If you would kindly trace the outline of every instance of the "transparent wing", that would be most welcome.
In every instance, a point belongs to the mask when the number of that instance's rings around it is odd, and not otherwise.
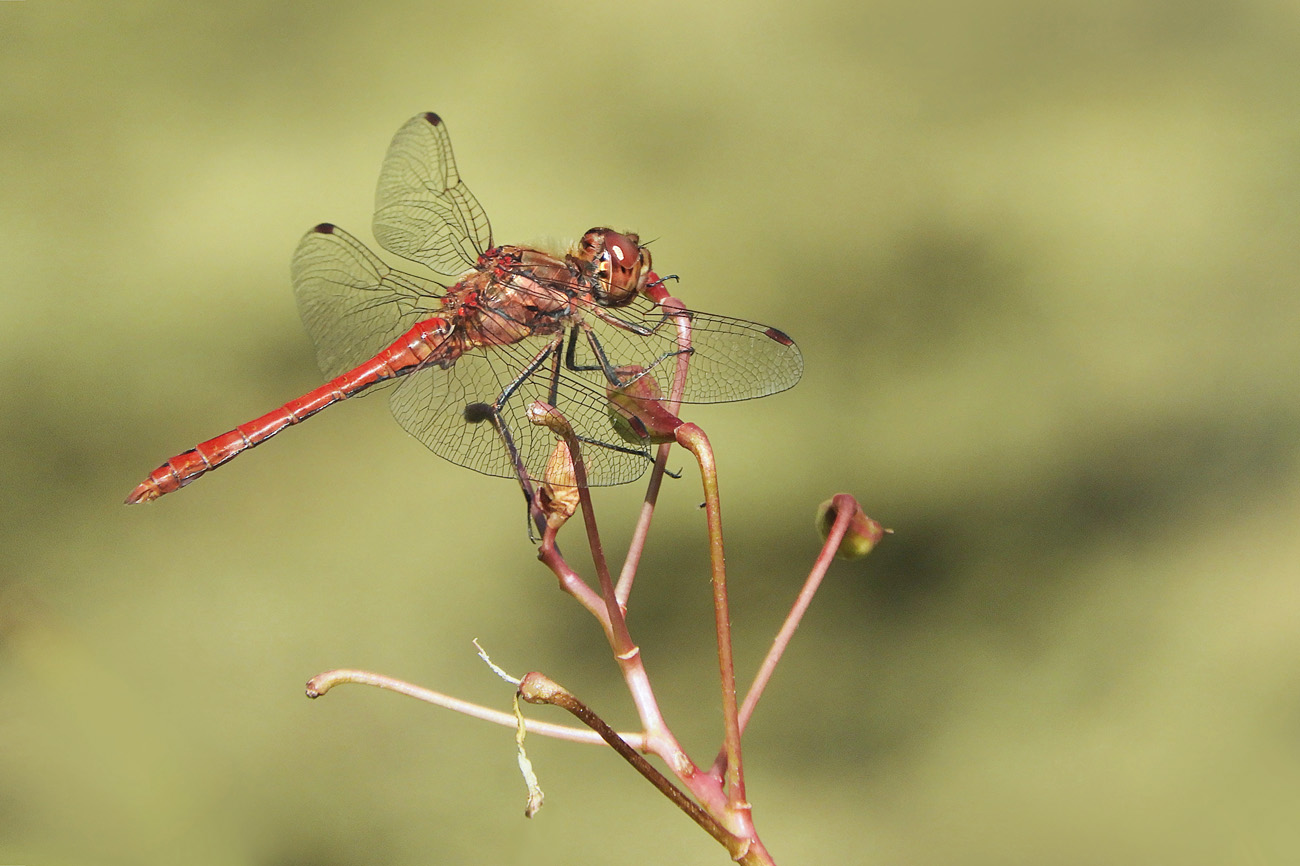
[[[365,362],[420,321],[438,313],[446,289],[441,284],[391,269],[354,237],[327,222],[312,229],[301,240],[292,260],[291,273],[299,312],[316,349],[319,366],[326,375],[332,378]]]
[[[672,311],[641,297],[625,307],[604,311],[602,316],[584,315],[591,328],[592,339],[576,341],[573,365],[578,368],[600,368],[598,351],[603,351],[612,366],[638,365],[651,372],[666,397],[669,393],[681,347],[678,324],[683,318],[689,326],[689,369],[683,399],[684,403],[713,403],[739,401],[775,394],[793,387],[802,376],[803,360],[797,345],[783,332],[769,326],[732,317],[692,310]],[[583,373],[593,385],[604,386],[605,376],[601,368]]]
[[[445,124],[438,115],[430,112],[413,117],[395,135],[383,164],[377,189],[373,230],[380,245],[398,256],[426,265],[438,273],[455,275],[474,265],[479,255],[492,246],[490,224],[481,206],[459,177]]]
[[[645,442],[623,440],[614,430],[602,384],[599,389],[563,370],[562,346],[557,336],[532,337],[518,343],[467,352],[446,369],[430,367],[407,376],[389,398],[392,410],[401,426],[441,457],[490,476],[516,477],[511,448],[533,478],[541,478],[557,439],[548,429],[529,423],[527,409],[536,400],[553,403],[564,414],[579,438],[589,486],[617,485],[635,480],[650,466],[651,458]],[[474,407],[494,404],[509,390],[511,394],[501,402],[500,430]],[[535,370],[521,379],[522,373],[540,361]]]

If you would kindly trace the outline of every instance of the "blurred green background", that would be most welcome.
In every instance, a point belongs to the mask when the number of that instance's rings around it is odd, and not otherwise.
[[[606,750],[533,740],[548,807],[526,822],[510,732],[362,687],[306,701],[302,682],[331,666],[367,667],[506,709],[510,694],[472,654],[474,636],[510,671],[546,670],[622,727],[634,720],[602,638],[534,560],[516,487],[445,464],[400,430],[379,397],[341,405],[178,495],[128,510],[120,499],[166,457],[270,409],[320,382],[290,291],[287,262],[303,230],[330,219],[368,240],[372,190],[389,137],[413,113],[436,109],[449,123],[462,171],[504,243],[575,236],[596,223],[640,231],[689,304],[774,324],[797,338],[807,361],[802,385],[781,397],[691,412],[712,435],[721,466],[738,659],[747,682],[818,548],[811,521],[817,502],[845,489],[896,533],[870,559],[836,565],[746,736],[750,792],[759,829],[781,864],[1279,864],[1300,862],[1300,243],[1300,5],[1275,0],[701,3],[82,3],[0,2],[0,253],[3,373],[0,552],[0,862],[9,864],[724,863],[725,854]],[[668,484],[630,619],[670,721],[699,761],[711,756],[720,737],[698,480]],[[611,549],[625,540],[642,490],[636,485],[597,494]]]

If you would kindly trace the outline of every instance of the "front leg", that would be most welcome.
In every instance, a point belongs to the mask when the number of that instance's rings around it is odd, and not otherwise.
[[[624,388],[639,380],[663,363],[684,353],[690,354],[694,351],[688,347],[661,353],[648,367],[638,368],[636,373],[630,375],[623,373],[610,361],[597,335],[590,327],[580,323],[571,328],[565,353],[565,365],[567,369],[577,372],[601,371],[610,386],[617,388]],[[590,365],[578,364],[576,353],[580,330],[593,353],[597,363]],[[628,326],[635,334],[645,330],[645,337],[653,333],[651,329]]]

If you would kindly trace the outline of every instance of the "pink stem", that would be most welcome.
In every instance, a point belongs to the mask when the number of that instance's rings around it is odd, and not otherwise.
[[[735,674],[725,569],[725,555],[723,542],[716,465],[711,446],[703,430],[688,422],[677,430],[677,441],[693,453],[699,463],[704,490],[706,517],[708,525],[713,594],[725,736],[724,749],[727,758],[726,781],[728,810],[747,820],[749,805],[746,801],[741,756],[741,735],[736,698]]]
[[[621,607],[625,608],[630,595],[649,530],[672,443],[664,443],[659,446],[645,497],[620,575],[616,589],[616,596]],[[664,406],[669,414],[676,415],[684,392],[689,366],[691,339],[691,327],[689,317],[676,316],[679,353],[676,359],[675,373],[668,400],[664,401]],[[659,300],[660,306],[670,310],[681,310],[685,307],[676,297],[666,296]]]
[[[511,728],[517,727],[517,716],[456,698],[394,678],[362,670],[338,669],[318,674],[308,682],[306,690],[309,697],[314,698],[322,696],[332,688],[342,684],[361,684],[392,691],[479,719]],[[531,720],[525,720],[525,726],[529,733],[580,743],[600,743],[604,740],[593,731]],[[646,750],[645,736],[639,733],[619,733],[618,736],[635,749]]]
[[[837,551],[857,508],[857,503],[851,496],[840,494],[833,499],[837,513],[820,553],[799,594],[763,661],[747,693],[739,714],[739,723],[743,733],[774,671],[817,591]],[[729,761],[725,751],[720,751],[711,769],[711,773],[719,773]]]
[[[556,408],[540,402],[534,404],[535,420],[564,438],[570,454],[576,487],[604,604],[602,612],[590,607],[604,628],[645,730],[646,741],[657,754],[661,748],[666,761],[685,772],[694,772],[696,768],[670,733],[659,709],[637,646],[631,637],[622,608],[617,599],[604,554],[586,481],[585,467],[581,457],[580,443],[567,420]],[[555,529],[548,526],[540,554],[563,584],[572,571],[554,544]],[[589,586],[579,580],[581,587],[589,591]]]

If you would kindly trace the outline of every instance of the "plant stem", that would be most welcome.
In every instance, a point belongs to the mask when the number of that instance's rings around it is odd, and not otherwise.
[[[600,611],[593,604],[588,607],[601,623],[634,702],[645,732],[644,737],[648,749],[660,755],[680,774],[691,774],[698,770],[668,729],[653,693],[638,647],[632,638],[607,567],[586,480],[585,467],[581,458],[580,444],[566,418],[554,407],[538,402],[529,409],[533,419],[563,437],[570,454],[580,504],[605,607]],[[565,586],[567,574],[578,580],[584,597],[591,589],[574,575],[554,544],[554,529],[548,527],[540,554]]]
[[[562,590],[571,595],[598,620],[612,641],[606,607],[601,596],[597,593],[574,571],[568,565],[555,543],[556,527],[545,526],[537,557],[555,574]]]
[[[645,545],[672,443],[664,443],[659,446],[640,514],[634,530],[616,588],[616,593],[620,606],[626,607]],[[669,414],[676,415],[679,409],[689,369],[691,338],[691,324],[688,315],[675,316],[678,333],[677,337],[678,349],[673,380],[668,399],[661,404]],[[684,310],[684,306],[676,297],[658,296],[657,302],[666,310]]]
[[[746,801],[741,756],[741,732],[737,710],[734,661],[732,649],[728,596],[726,587],[725,556],[723,541],[716,464],[711,446],[703,430],[691,423],[685,423],[677,431],[677,441],[693,453],[699,463],[703,485],[710,546],[710,557],[725,736],[724,750],[727,757],[726,780],[728,810],[748,812],[749,805]]]
[[[366,671],[347,669],[338,669],[316,675],[307,683],[306,692],[309,698],[321,697],[333,687],[343,684],[367,685],[395,692],[482,720],[510,728],[518,726],[514,715],[459,699],[394,678]],[[604,739],[589,731],[562,725],[526,720],[526,728],[529,733],[574,742],[595,744]],[[639,733],[617,733],[631,748],[645,750],[645,736]]]
[[[616,587],[616,597],[621,607],[627,605],[647,538],[671,447],[669,443],[659,445],[645,496]]]
[[[840,494],[850,501],[837,509],[835,521],[819,554],[799,594],[761,665],[747,693],[740,712],[740,725],[743,732],[776,666],[790,642],[803,616],[809,607],[830,565],[852,519],[856,505],[852,498]]]
[[[739,713],[739,724],[743,733],[775,669],[819,587],[851,522],[857,505],[851,496],[840,494],[835,499],[836,517],[818,557],[790,611],[764,659],[746,695]],[[728,762],[728,756],[721,749],[710,771],[717,774]]]
[[[580,443],[570,424],[560,411],[553,406],[537,401],[529,408],[534,421],[545,426],[563,437],[569,453],[589,544],[609,622],[613,648],[620,659],[638,652],[627,628],[625,617],[616,597],[599,533],[588,487]]]
[[[733,860],[746,866],[775,865],[760,842],[754,835],[737,835],[727,830],[707,811],[690,798],[633,748],[593,711],[569,691],[541,673],[531,672],[524,677],[519,686],[519,695],[527,702],[549,704],[565,709],[591,728],[657,789],[728,850]]]

